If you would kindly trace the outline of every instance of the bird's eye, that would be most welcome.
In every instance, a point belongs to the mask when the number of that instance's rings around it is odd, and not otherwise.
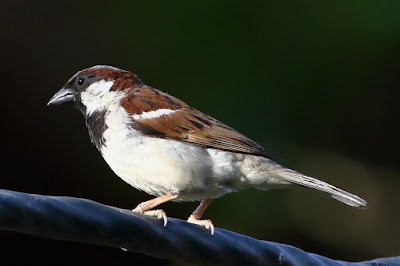
[[[78,86],[82,86],[85,82],[85,78],[83,77],[79,77],[77,80],[77,84]]]

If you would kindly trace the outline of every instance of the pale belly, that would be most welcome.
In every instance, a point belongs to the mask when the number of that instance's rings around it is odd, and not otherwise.
[[[139,135],[135,132],[126,132],[120,131],[117,135],[106,130],[104,134],[105,142],[105,146],[101,148],[101,152],[104,158],[111,168],[119,177],[132,186],[149,194],[157,196],[164,195],[170,193],[179,195],[178,200],[190,201],[191,200],[201,200],[207,198],[216,198],[237,189],[238,183],[240,183],[240,175],[236,165],[231,162],[235,155],[225,151],[225,155],[217,154],[214,149],[209,150],[201,147],[173,140],[169,140]]]
[[[176,199],[186,201],[220,197],[225,194],[236,190],[250,187],[264,189],[288,184],[289,183],[269,173],[272,169],[280,166],[264,157],[206,148],[179,141],[146,136],[128,126],[130,119],[128,114],[121,109],[111,111],[104,122],[108,125],[103,133],[104,144],[99,150],[110,167],[119,177],[132,186],[149,194],[157,196],[168,194],[175,194],[180,196]]]

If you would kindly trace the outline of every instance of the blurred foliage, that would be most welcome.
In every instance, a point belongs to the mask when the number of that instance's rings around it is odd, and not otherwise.
[[[81,115],[65,106],[49,109],[44,105],[70,76],[80,69],[98,64],[108,64],[134,71],[147,84],[165,91],[237,129],[283,159],[284,164],[306,174],[320,178],[365,198],[370,203],[367,210],[355,210],[334,201],[322,194],[306,190],[281,190],[266,192],[250,190],[228,195],[214,202],[204,215],[219,226],[258,238],[285,243],[335,259],[362,260],[399,254],[399,200],[397,189],[400,184],[399,171],[399,109],[398,105],[400,76],[400,1],[273,2],[265,1],[43,1],[3,1],[0,9],[2,102],[3,173],[0,182],[2,188],[42,194],[79,196],[126,208],[132,208],[150,196],[131,188],[113,174],[89,140]],[[49,248],[58,255],[73,260],[59,245],[68,245],[66,249],[78,252],[74,245],[49,242],[5,234],[6,239],[32,244],[40,248]],[[170,216],[184,218],[195,208],[197,203],[169,203],[164,206]],[[100,255],[86,258],[104,260],[116,256],[133,256],[105,250]],[[35,249],[30,251],[31,258],[36,255]],[[149,259],[141,256],[135,259]]]

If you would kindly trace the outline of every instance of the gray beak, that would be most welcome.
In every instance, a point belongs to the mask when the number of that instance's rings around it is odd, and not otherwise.
[[[51,105],[61,104],[64,103],[71,102],[75,101],[76,94],[77,93],[69,89],[62,88],[51,98],[47,104],[48,106]]]

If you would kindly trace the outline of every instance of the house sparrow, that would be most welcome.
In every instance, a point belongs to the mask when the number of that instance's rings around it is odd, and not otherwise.
[[[140,203],[133,211],[164,219],[164,227],[168,219],[163,210],[153,208],[167,201],[201,201],[200,206],[188,217],[188,222],[200,225],[214,233],[214,226],[210,220],[200,220],[201,216],[212,200],[225,194],[247,188],[267,189],[295,185],[300,185],[327,193],[337,200],[354,207],[365,208],[368,203],[359,197],[324,182],[289,169],[273,161],[271,155],[258,144],[227,125],[199,111],[173,96],[146,85],[133,73],[109,66],[99,65],[78,72],[49,100],[48,105],[72,102],[83,114],[91,140],[115,174],[132,186],[157,197],[151,200]]]

